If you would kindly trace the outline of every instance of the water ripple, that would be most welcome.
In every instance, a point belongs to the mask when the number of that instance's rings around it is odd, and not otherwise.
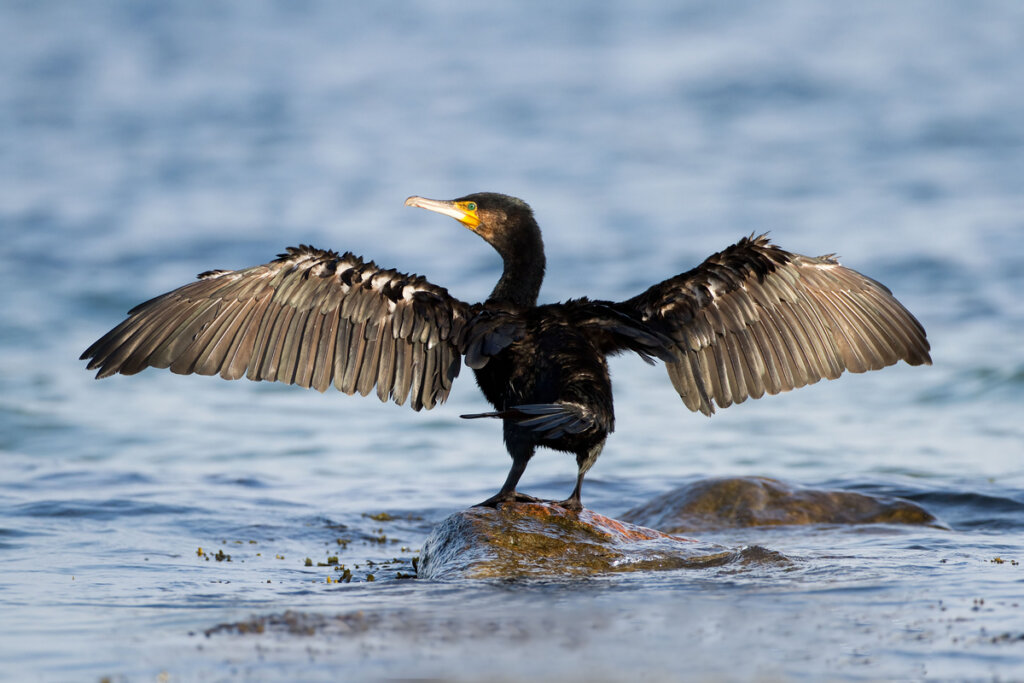
[[[157,517],[187,515],[201,512],[200,508],[182,505],[143,502],[129,499],[113,499],[101,501],[82,499],[70,500],[42,500],[13,506],[9,512],[16,517],[63,518],[75,518],[99,520],[112,520],[124,517],[153,516]]]

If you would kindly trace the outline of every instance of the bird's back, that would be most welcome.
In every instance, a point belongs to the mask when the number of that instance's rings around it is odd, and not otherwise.
[[[605,435],[614,429],[612,390],[606,354],[626,348],[624,344],[608,341],[621,321],[604,319],[603,303],[584,300],[575,300],[564,303],[540,306],[519,314],[522,336],[490,359],[486,366],[475,371],[478,384],[488,400],[499,411],[526,404],[544,404],[567,403],[586,407],[595,419],[595,426]]]

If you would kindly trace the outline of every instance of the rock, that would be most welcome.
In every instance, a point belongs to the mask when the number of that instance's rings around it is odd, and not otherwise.
[[[418,565],[418,577],[430,579],[451,578],[521,578],[535,576],[578,576],[612,572],[671,569],[717,565],[744,559],[747,552],[682,538],[611,519],[587,510],[575,513],[554,505],[529,503],[502,504],[498,509],[475,507],[453,514],[433,529],[423,546]]]
[[[871,524],[875,523],[940,525],[936,518],[918,505],[902,499],[837,490],[816,490],[761,477],[737,477],[704,479],[679,487],[625,513],[622,517],[632,523],[653,527],[668,533],[674,533],[756,526],[823,524]]]

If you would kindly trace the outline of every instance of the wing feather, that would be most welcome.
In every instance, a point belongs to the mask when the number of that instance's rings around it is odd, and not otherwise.
[[[321,393],[325,392],[330,388],[332,380],[339,318],[334,313],[335,309],[325,312],[321,306],[322,323],[318,336],[318,347],[312,379],[312,387]]]
[[[228,301],[224,303],[224,309],[211,325],[206,346],[197,358],[195,373],[202,375],[211,375],[219,373],[224,364],[225,359],[241,324],[244,320],[244,314],[250,302]]]
[[[781,358],[775,349],[780,342],[771,325],[766,325],[763,320],[754,319],[749,327],[763,363],[763,370],[762,379],[765,391],[769,394],[777,394],[783,390],[783,382],[780,375]]]
[[[412,380],[412,345],[397,343],[395,347],[396,352],[395,361],[395,377],[392,390],[395,402],[402,406],[408,397]]]
[[[258,320],[254,320],[254,324],[258,323],[255,334],[255,338],[251,358],[246,374],[247,379],[261,381],[268,378],[264,373],[264,366],[268,361],[268,355],[273,355],[272,337],[278,318],[286,314],[286,307],[280,305],[268,296],[261,308]]]
[[[379,359],[382,345],[380,335],[383,329],[381,324],[367,325],[365,336],[367,337],[364,348],[364,353],[359,374],[356,385],[356,390],[363,396],[368,395],[378,380],[379,366]]]
[[[412,345],[412,359],[410,371],[410,396],[411,406],[415,410],[419,410],[422,405],[423,372],[425,368],[425,362],[424,343]]]
[[[364,334],[365,324],[352,324],[348,339],[348,347],[346,351],[344,368],[341,377],[341,382],[338,387],[342,392],[352,395],[355,391],[355,387],[362,360],[366,340]]]
[[[388,401],[389,393],[394,386],[395,378],[395,365],[396,345],[400,343],[393,335],[392,331],[395,321],[391,320],[381,326],[381,350],[377,374],[378,379],[377,388],[377,395],[383,401]]]
[[[303,342],[297,346],[297,356],[294,373],[294,384],[304,388],[311,388],[315,362],[319,349],[319,337],[323,320],[323,316],[319,312],[319,306],[311,306],[306,313],[306,318],[302,333]]]
[[[269,333],[266,352],[260,368],[261,378],[268,381],[278,381],[282,355],[286,332],[289,328],[296,311],[291,306],[279,305],[280,311]]]
[[[241,328],[225,357],[225,361],[221,371],[221,378],[229,380],[236,380],[244,376],[251,360],[256,339],[259,328],[260,317],[265,309],[265,302],[253,297],[247,303],[249,310],[241,314]]]

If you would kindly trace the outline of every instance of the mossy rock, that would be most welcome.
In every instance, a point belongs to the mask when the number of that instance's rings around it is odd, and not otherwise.
[[[423,546],[419,561],[418,576],[426,579],[476,578],[574,577],[612,572],[672,569],[718,565],[742,558],[743,552],[716,545],[682,538],[605,517],[587,510],[575,513],[554,505],[529,503],[502,504],[496,509],[475,507],[453,514],[435,527]]]
[[[623,518],[634,524],[643,524],[670,534],[758,526],[826,524],[886,524],[941,525],[933,515],[914,503],[893,497],[877,496],[848,491],[812,489],[762,477],[736,477],[703,479],[674,489],[624,513]]]

